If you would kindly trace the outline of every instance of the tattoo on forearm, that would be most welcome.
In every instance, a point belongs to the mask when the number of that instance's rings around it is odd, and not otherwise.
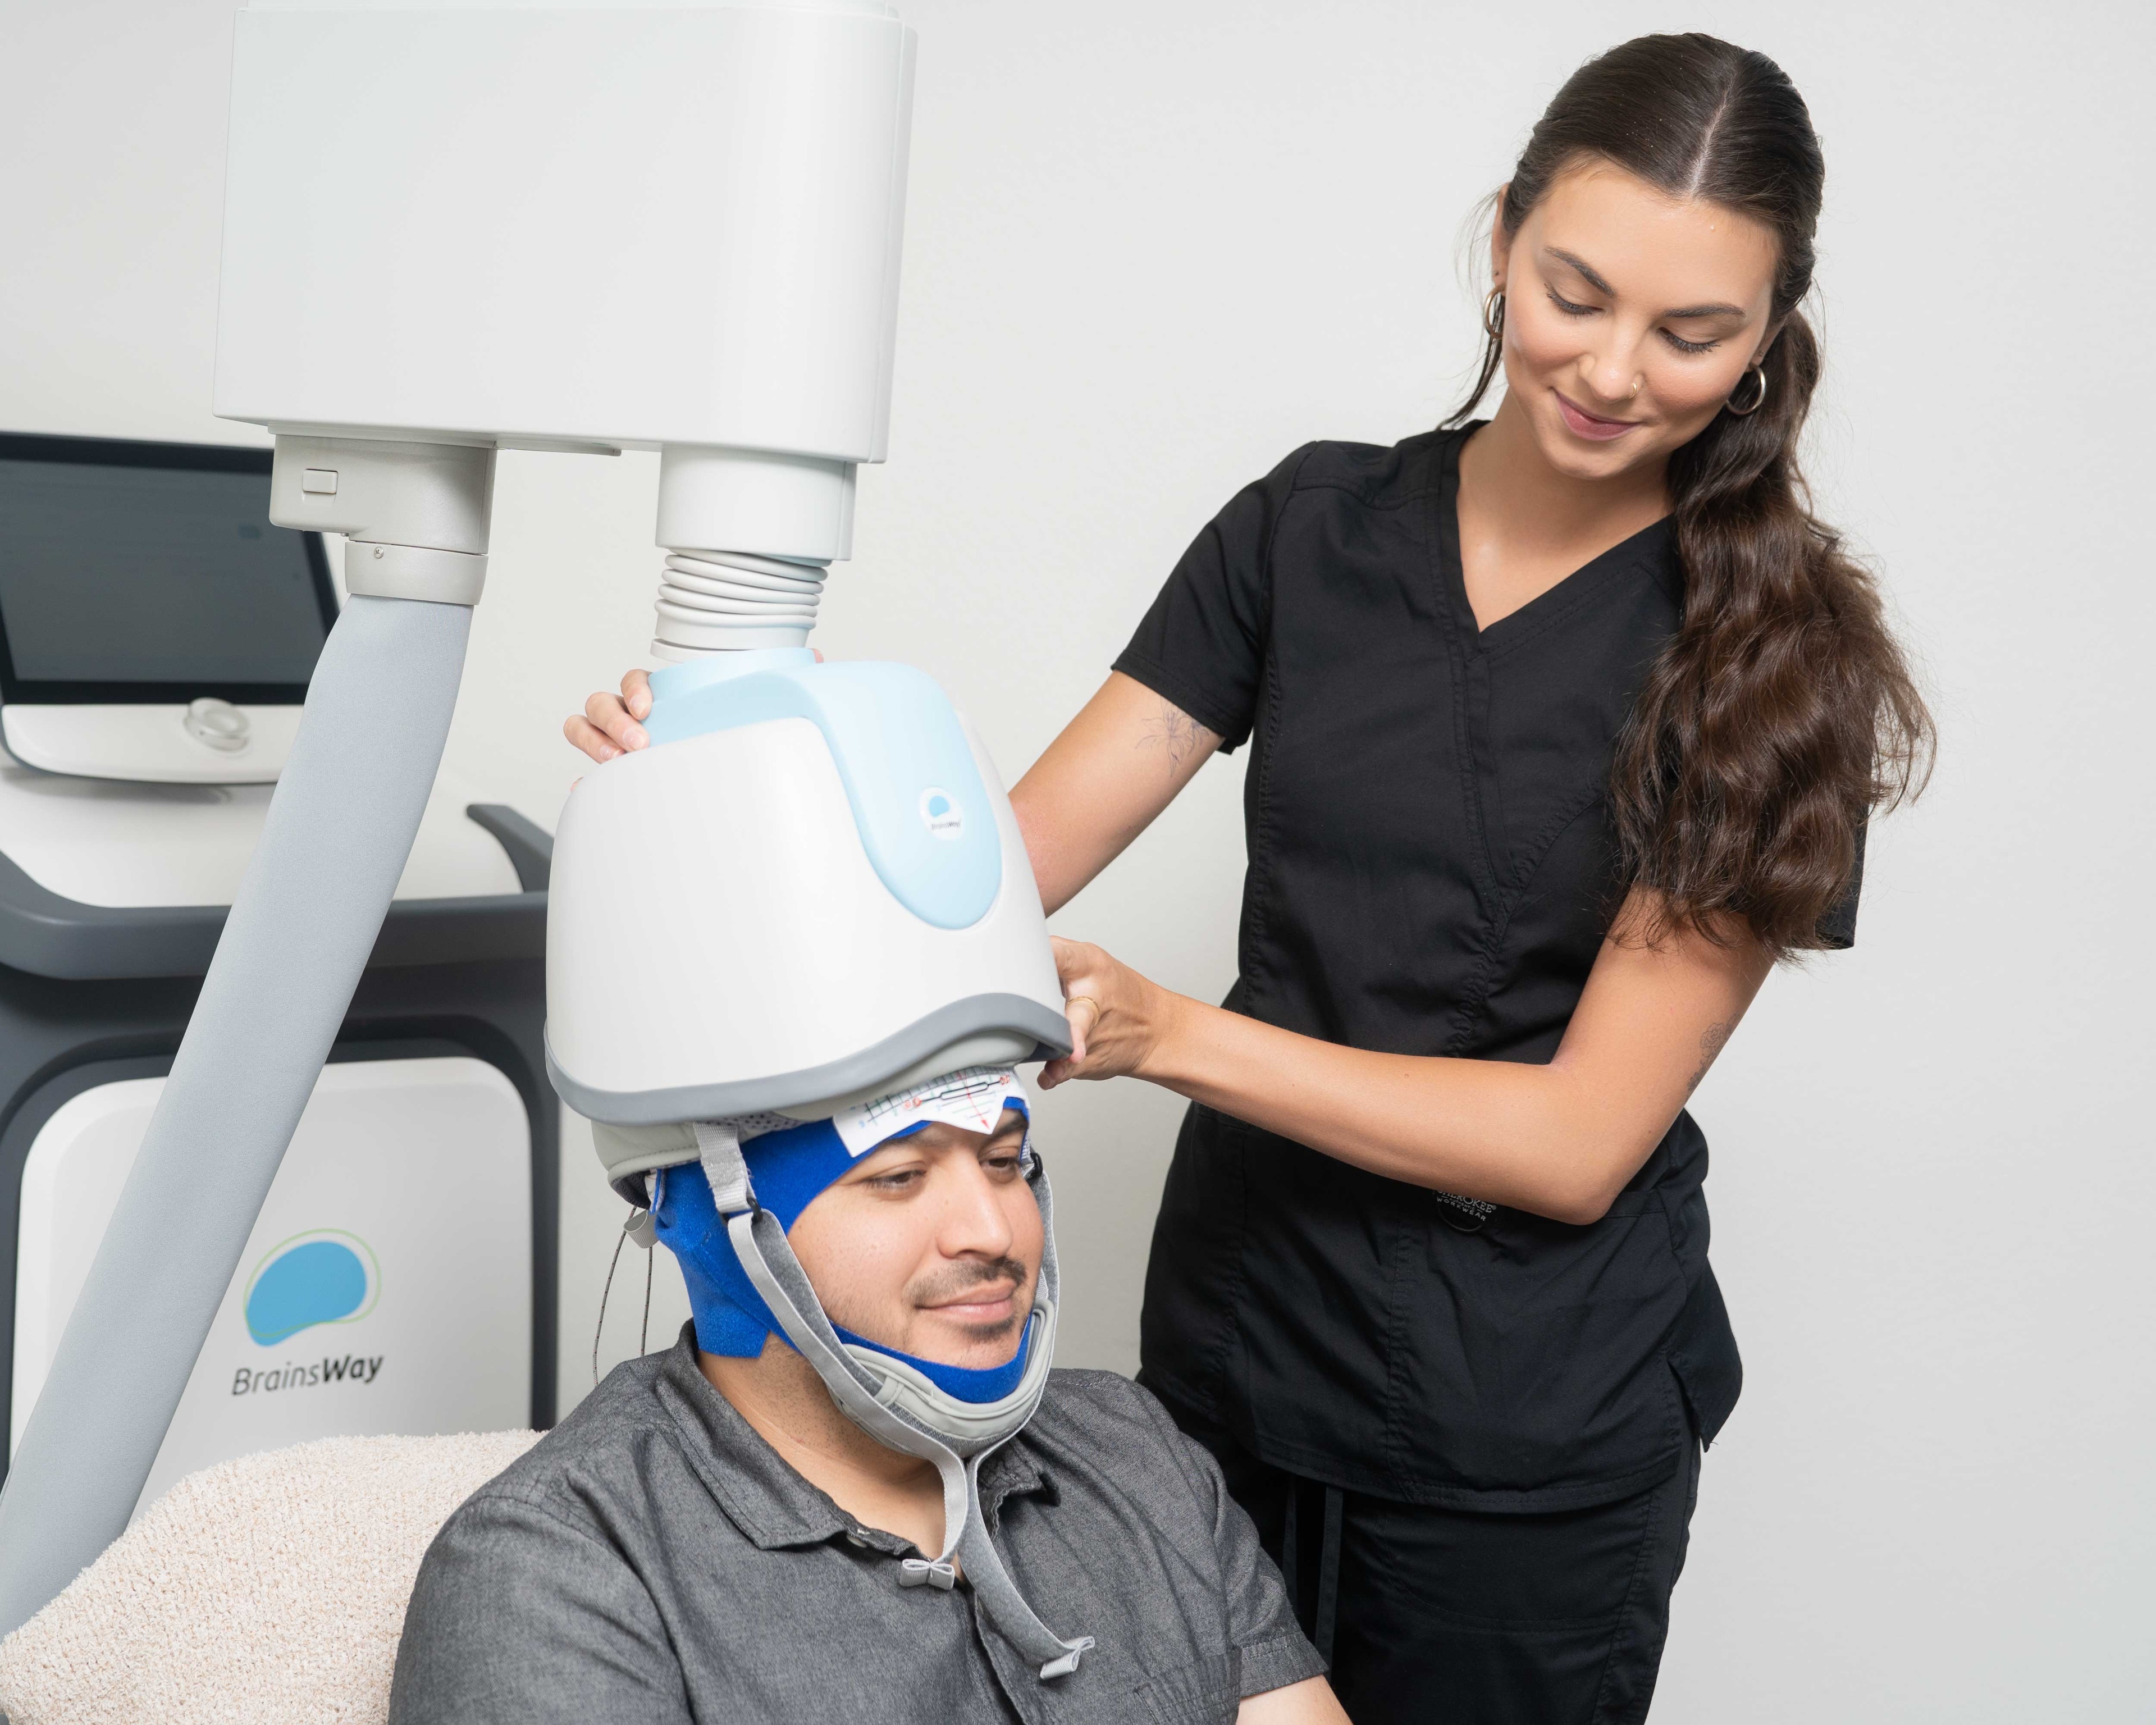
[[[1198,746],[1201,728],[1194,720],[1170,703],[1163,702],[1159,714],[1145,721],[1144,732],[1137,746],[1142,748],[1158,747],[1163,752],[1169,776],[1173,777]]]
[[[1692,1093],[1705,1076],[1719,1053],[1727,1044],[1735,1028],[1735,1020],[1712,1023],[1702,1034],[1700,1041],[1701,1060],[1687,1086],[1687,1096]]]

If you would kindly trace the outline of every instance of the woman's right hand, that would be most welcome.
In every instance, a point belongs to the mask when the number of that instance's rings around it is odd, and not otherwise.
[[[590,696],[582,713],[568,717],[562,728],[567,742],[597,762],[604,762],[619,755],[648,747],[649,739],[640,722],[650,711],[652,701],[647,671],[632,668],[622,679],[619,695],[601,691]]]

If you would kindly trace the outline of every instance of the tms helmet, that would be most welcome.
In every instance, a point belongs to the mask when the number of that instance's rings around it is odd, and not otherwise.
[[[1044,1246],[1030,1315],[1014,1361],[995,1371],[963,1371],[906,1356],[835,1328],[788,1242],[787,1230],[812,1199],[871,1148],[938,1120],[993,1132],[1007,1106],[1030,1114],[1011,1066],[1069,1050],[1059,985],[1030,865],[991,763],[930,678],[898,665],[819,665],[805,649],[749,650],[674,665],[653,676],[652,747],[609,761],[581,781],[563,813],[555,851],[548,959],[548,1065],[557,1091],[590,1120],[608,1179],[680,1260],[703,1349],[753,1355],[776,1332],[811,1363],[841,1411],[878,1441],[937,1467],[945,1498],[945,1549],[901,1564],[901,1584],[952,1587],[963,1570],[990,1617],[1049,1680],[1074,1671],[1091,1638],[1060,1638],[1034,1614],[1003,1568],[978,1504],[979,1465],[1025,1425],[1046,1389],[1059,1288],[1049,1185],[1028,1133],[1024,1172],[1042,1215]]]

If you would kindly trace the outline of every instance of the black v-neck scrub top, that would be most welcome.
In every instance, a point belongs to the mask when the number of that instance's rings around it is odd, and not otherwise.
[[[1236,746],[1252,742],[1245,793],[1248,860],[1232,1009],[1304,1034],[1371,1050],[1543,1063],[1555,1052],[1620,898],[1604,804],[1614,743],[1646,670],[1679,622],[1682,581],[1668,521],[1649,526],[1484,630],[1466,597],[1455,511],[1459,450],[1472,428],[1416,436],[1394,448],[1313,443],[1235,498],[1187,552],[1116,666]],[[1602,1220],[1584,1227],[1460,1201],[1368,1173],[1204,1106],[1191,1107],[1179,1137],[1158,1220],[1145,1291],[1142,1380],[1170,1402],[1223,1425],[1273,1466],[1387,1498],[1491,1511],[1555,1511],[1609,1501],[1659,1482],[1727,1418],[1742,1381],[1738,1353],[1707,1258],[1707,1145],[1683,1113]],[[1822,937],[1846,946],[1854,930],[1855,885]]]

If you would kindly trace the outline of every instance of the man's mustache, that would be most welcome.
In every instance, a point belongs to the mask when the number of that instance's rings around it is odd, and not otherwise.
[[[911,1292],[912,1301],[918,1308],[948,1304],[969,1290],[989,1283],[1007,1281],[1021,1292],[1030,1286],[1032,1269],[1015,1258],[1003,1257],[991,1260],[973,1260],[952,1268],[916,1286]]]

